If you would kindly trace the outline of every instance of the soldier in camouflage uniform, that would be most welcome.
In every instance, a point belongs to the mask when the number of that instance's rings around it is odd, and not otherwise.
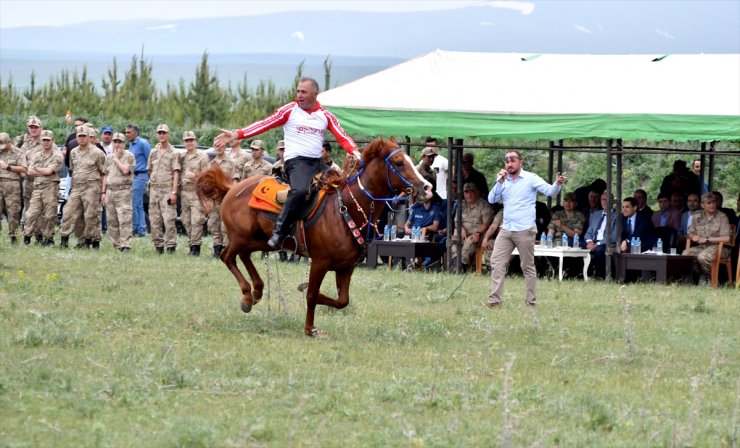
[[[486,267],[490,268],[492,260],[491,259],[495,242],[495,236],[503,221],[503,208],[497,213],[496,213],[490,225],[486,231],[481,242],[481,246],[484,250],[482,262]]]
[[[461,263],[464,269],[470,266],[482,236],[487,229],[491,221],[491,217],[492,209],[486,200],[480,198],[480,194],[475,184],[471,182],[464,184],[464,201],[462,204],[462,231],[455,229],[451,242],[451,256],[453,260],[457,257],[457,240],[461,234],[462,242]]]
[[[106,205],[108,230],[108,234],[113,243],[114,247],[122,252],[126,252],[130,250],[132,234],[132,192],[133,174],[136,162],[133,154],[125,149],[125,136],[121,133],[114,133],[112,137],[112,153],[106,157],[105,174],[103,185],[103,199]]]
[[[59,174],[63,164],[63,155],[53,142],[53,131],[45,130],[41,132],[42,151],[36,153],[29,162],[28,177],[33,179],[34,188],[26,215],[26,223],[24,229],[24,243],[29,245],[34,229],[40,229],[43,236],[43,246],[53,246],[58,202],[60,178]],[[43,218],[43,226],[36,225],[39,218]]]
[[[264,142],[261,140],[254,140],[250,145],[252,153],[252,160],[246,163],[243,168],[242,179],[246,179],[253,175],[270,175],[272,171],[272,164],[263,159],[264,149]]]
[[[694,263],[694,272],[702,276],[708,276],[711,272],[711,266],[717,255],[717,242],[729,242],[731,238],[731,229],[729,220],[726,214],[718,210],[715,195],[711,192],[702,194],[702,204],[703,210],[694,213],[688,236],[691,241],[697,245],[685,250],[682,254],[696,256]],[[724,259],[730,255],[730,248],[724,247],[721,255]]]
[[[158,254],[164,253],[165,245],[168,253],[175,253],[177,243],[176,220],[176,211],[177,195],[181,168],[179,155],[169,141],[169,127],[165,124],[160,124],[156,131],[159,142],[150,153],[147,166],[150,175],[149,190],[149,214],[151,225],[152,241]]]
[[[71,192],[64,211],[61,229],[61,247],[68,247],[69,236],[73,231],[79,220],[83,219],[84,227],[81,244],[77,247],[88,247],[99,248],[99,239],[94,241],[95,236],[100,232],[99,214],[101,209],[102,184],[105,165],[105,153],[95,146],[89,143],[89,136],[92,131],[86,126],[80,126],[77,130],[78,147],[72,149],[70,156],[70,169],[73,173],[72,186]]]
[[[433,170],[432,165],[437,155],[434,149],[430,147],[425,147],[422,151],[421,156],[422,158],[420,162],[416,167],[419,172],[426,180],[430,182],[433,186],[436,185],[437,175]]]
[[[0,133],[0,224],[2,220],[2,212],[5,211],[8,218],[8,234],[13,245],[17,243],[16,232],[19,226],[22,199],[21,188],[21,175],[25,174],[27,170],[27,160],[23,152],[12,144],[8,133]]]
[[[284,164],[284,156],[285,144],[284,140],[279,140],[277,145],[276,154],[277,159],[272,168],[272,174],[279,178],[285,179],[286,177],[283,172]]]
[[[208,215],[208,232],[212,235],[213,241],[213,245],[214,257],[218,258],[226,243],[226,238],[224,225],[220,217],[220,204],[213,204],[213,208]],[[216,166],[220,167],[227,177],[236,180],[236,173],[241,171],[235,164],[234,160],[230,156],[226,154],[223,147],[216,147],[215,150],[216,155],[214,159],[210,161],[210,166]]]
[[[196,137],[193,131],[186,131],[183,135],[183,139],[187,152],[181,156],[180,162],[182,175],[181,180],[181,220],[189,238],[189,256],[200,256],[204,219],[204,214],[201,208],[201,204],[195,192],[195,180],[197,175],[208,168],[209,158],[206,154],[198,150]]]
[[[42,148],[40,136],[43,129],[43,123],[35,116],[30,116],[27,122],[27,126],[28,132],[14,139],[14,145],[19,148],[24,155],[28,164],[35,152],[40,152]],[[21,177],[24,179],[23,186],[23,214],[25,215],[28,208],[33,190],[33,178],[27,178],[24,173]],[[40,228],[33,229],[36,236],[37,243],[42,242],[42,236]],[[43,227],[43,216],[41,220],[38,224]]]
[[[241,148],[241,140],[234,138],[231,142],[231,150],[230,154],[227,154],[233,161],[234,166],[239,168],[232,170],[232,177],[235,183],[241,180],[242,171],[244,166],[248,161],[252,160],[251,154]]]
[[[571,246],[575,234],[583,235],[585,219],[584,215],[576,209],[577,202],[575,193],[569,192],[564,195],[563,209],[554,213],[548,227],[548,233],[554,237],[554,240],[559,241],[564,233],[568,236]]]

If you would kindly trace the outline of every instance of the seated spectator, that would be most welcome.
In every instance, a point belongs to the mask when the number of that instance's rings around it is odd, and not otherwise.
[[[671,203],[669,197],[663,194],[659,194],[658,201],[660,210],[652,215],[652,223],[654,227],[658,227],[669,226],[675,228],[678,233],[680,230],[681,216],[679,212],[671,207]]]
[[[645,216],[637,213],[637,200],[631,196],[623,200],[622,205],[622,231],[620,248],[621,252],[629,252],[630,243],[633,238],[640,238],[641,244],[642,250],[651,249],[656,241],[656,236],[654,227],[650,219]]]
[[[473,183],[478,190],[481,197],[487,196],[489,192],[486,179],[484,175],[473,167],[474,161],[474,155],[471,153],[465,153],[462,158],[462,169],[463,185],[469,183]]]
[[[440,212],[438,206],[432,201],[432,197],[427,197],[427,199],[422,202],[418,201],[412,205],[409,211],[408,220],[405,222],[404,229],[406,235],[411,235],[413,227],[419,227],[426,230],[427,237],[431,237],[439,228]]]
[[[685,246],[685,240],[692,222],[693,214],[700,209],[700,202],[699,195],[693,193],[688,196],[687,203],[687,210],[682,213],[681,220],[681,225],[679,231],[679,238],[677,246],[681,248]]]
[[[706,277],[711,274],[711,265],[717,257],[717,243],[722,242],[729,242],[731,229],[729,221],[726,215],[718,209],[718,204],[713,193],[704,193],[702,197],[703,210],[694,214],[688,237],[696,245],[685,250],[683,254],[696,256],[693,267],[695,275],[699,276],[699,281],[706,281]],[[722,257],[728,257],[731,249],[724,247]]]
[[[463,269],[467,269],[473,261],[476,249],[480,244],[481,238],[488,227],[490,223],[492,210],[488,202],[481,198],[476,185],[471,182],[464,184],[464,200],[462,204],[462,229],[455,228],[453,235],[453,241],[451,245],[451,260],[456,264],[455,260],[458,255],[457,250],[457,243],[459,237],[462,241],[462,250],[460,255],[460,259]]]
[[[553,236],[555,240],[560,240],[564,232],[567,236],[571,247],[575,234],[582,235],[584,231],[584,223],[585,219],[582,213],[576,210],[577,203],[575,193],[567,193],[564,195],[563,210],[554,213],[548,227],[548,233]]]
[[[587,203],[582,207],[579,201],[579,211],[584,215],[585,219],[584,224],[584,228],[588,227],[590,217],[593,212],[601,210],[601,205],[600,198],[603,192],[598,192],[595,190],[591,190],[588,194],[587,199]]]
[[[543,232],[547,232],[547,228],[550,222],[551,218],[551,214],[548,208],[546,203],[541,201],[536,201],[535,204],[536,217],[537,235],[541,234]]]
[[[496,236],[500,228],[503,221],[503,208],[501,208],[495,215],[491,223],[485,233],[481,242],[481,246],[484,250],[482,264],[489,270],[491,266],[491,260]]]
[[[607,231],[609,236],[611,248],[615,248],[617,239],[616,229],[616,225],[618,213],[616,209],[612,207],[610,215],[611,222],[607,230],[606,210],[609,206],[608,193],[604,192],[601,197],[602,210],[594,212],[590,218],[590,224],[586,232],[584,239],[586,248],[591,251],[592,264],[594,267],[594,275],[601,278],[605,278],[606,256],[606,239]],[[613,197],[610,203],[614,203]]]
[[[727,216],[729,221],[731,225],[737,225],[738,220],[736,215],[734,211],[730,208],[723,207],[723,196],[721,192],[717,191],[713,191],[714,196],[717,204],[717,210],[723,212]]]
[[[684,198],[678,193],[673,193],[670,198],[671,208],[678,211],[680,215],[685,209],[684,202]]]
[[[602,179],[598,178],[591,182],[590,184],[579,187],[574,192],[578,209],[586,218],[594,211],[600,208],[600,195],[606,190],[607,186],[606,182]],[[594,191],[592,202],[590,199],[592,195]]]
[[[647,204],[648,198],[647,192],[642,189],[638,189],[634,191],[633,196],[638,202],[638,213],[648,215],[648,217],[652,217],[653,211]]]

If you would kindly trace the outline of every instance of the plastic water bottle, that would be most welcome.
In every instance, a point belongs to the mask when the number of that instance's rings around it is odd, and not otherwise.
[[[390,233],[389,226],[387,223],[384,228],[383,235],[383,239],[384,241],[388,241],[390,238]]]
[[[545,248],[546,246],[546,236],[545,232],[542,232],[540,239],[540,246],[541,248]]]
[[[547,241],[546,239],[547,244],[547,248],[552,248],[553,244],[553,236],[549,234],[547,236]]]
[[[656,246],[657,246],[657,252],[661,254],[663,253],[663,243],[661,238],[658,238]]]
[[[578,233],[576,233],[574,234],[573,243],[573,248],[580,248],[580,238]]]
[[[395,225],[390,225],[390,241],[394,241],[396,240],[397,230]]]
[[[420,232],[420,228],[418,226],[414,226],[412,229],[412,241],[416,242],[419,241]]]
[[[636,252],[637,254],[641,254],[642,252],[641,241],[639,237],[637,237],[635,247],[636,245]]]
[[[630,254],[634,254],[635,252],[636,238],[634,237],[632,237],[630,241]]]
[[[564,232],[562,236],[562,246],[564,249],[567,248],[569,243],[567,234]]]

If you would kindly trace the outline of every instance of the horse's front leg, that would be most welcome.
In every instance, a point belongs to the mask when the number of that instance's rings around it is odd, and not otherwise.
[[[222,252],[220,256],[221,261],[227,266],[237,280],[243,295],[241,301],[241,310],[246,313],[250,312],[253,303],[252,292],[250,285],[239,269],[236,262],[237,250],[237,244],[232,241]],[[246,252],[238,255],[245,256],[249,259],[250,253]]]
[[[245,266],[252,282],[252,304],[256,304],[260,302],[263,294],[264,283],[259,274],[251,259],[251,254],[240,253],[240,258]]]
[[[306,300],[307,304],[306,319],[304,327],[304,333],[308,336],[314,337],[320,335],[319,331],[314,326],[315,306],[321,301],[320,297],[324,296],[320,293],[320,287],[327,272],[328,268],[319,263],[314,262],[311,266],[309,277],[308,285],[306,289]]]

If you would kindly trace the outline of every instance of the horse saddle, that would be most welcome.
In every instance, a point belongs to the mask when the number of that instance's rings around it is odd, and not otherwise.
[[[249,202],[249,206],[255,209],[268,212],[268,218],[274,221],[280,212],[290,190],[290,186],[286,183],[273,177],[266,177],[258,183],[254,190]],[[324,199],[329,190],[330,186],[326,185],[319,187],[318,177],[320,172],[314,178],[312,186],[309,190],[305,204],[299,215],[305,226],[309,227],[308,223],[312,222],[312,218],[319,216],[320,209],[323,209]],[[276,216],[269,216],[273,214]]]

